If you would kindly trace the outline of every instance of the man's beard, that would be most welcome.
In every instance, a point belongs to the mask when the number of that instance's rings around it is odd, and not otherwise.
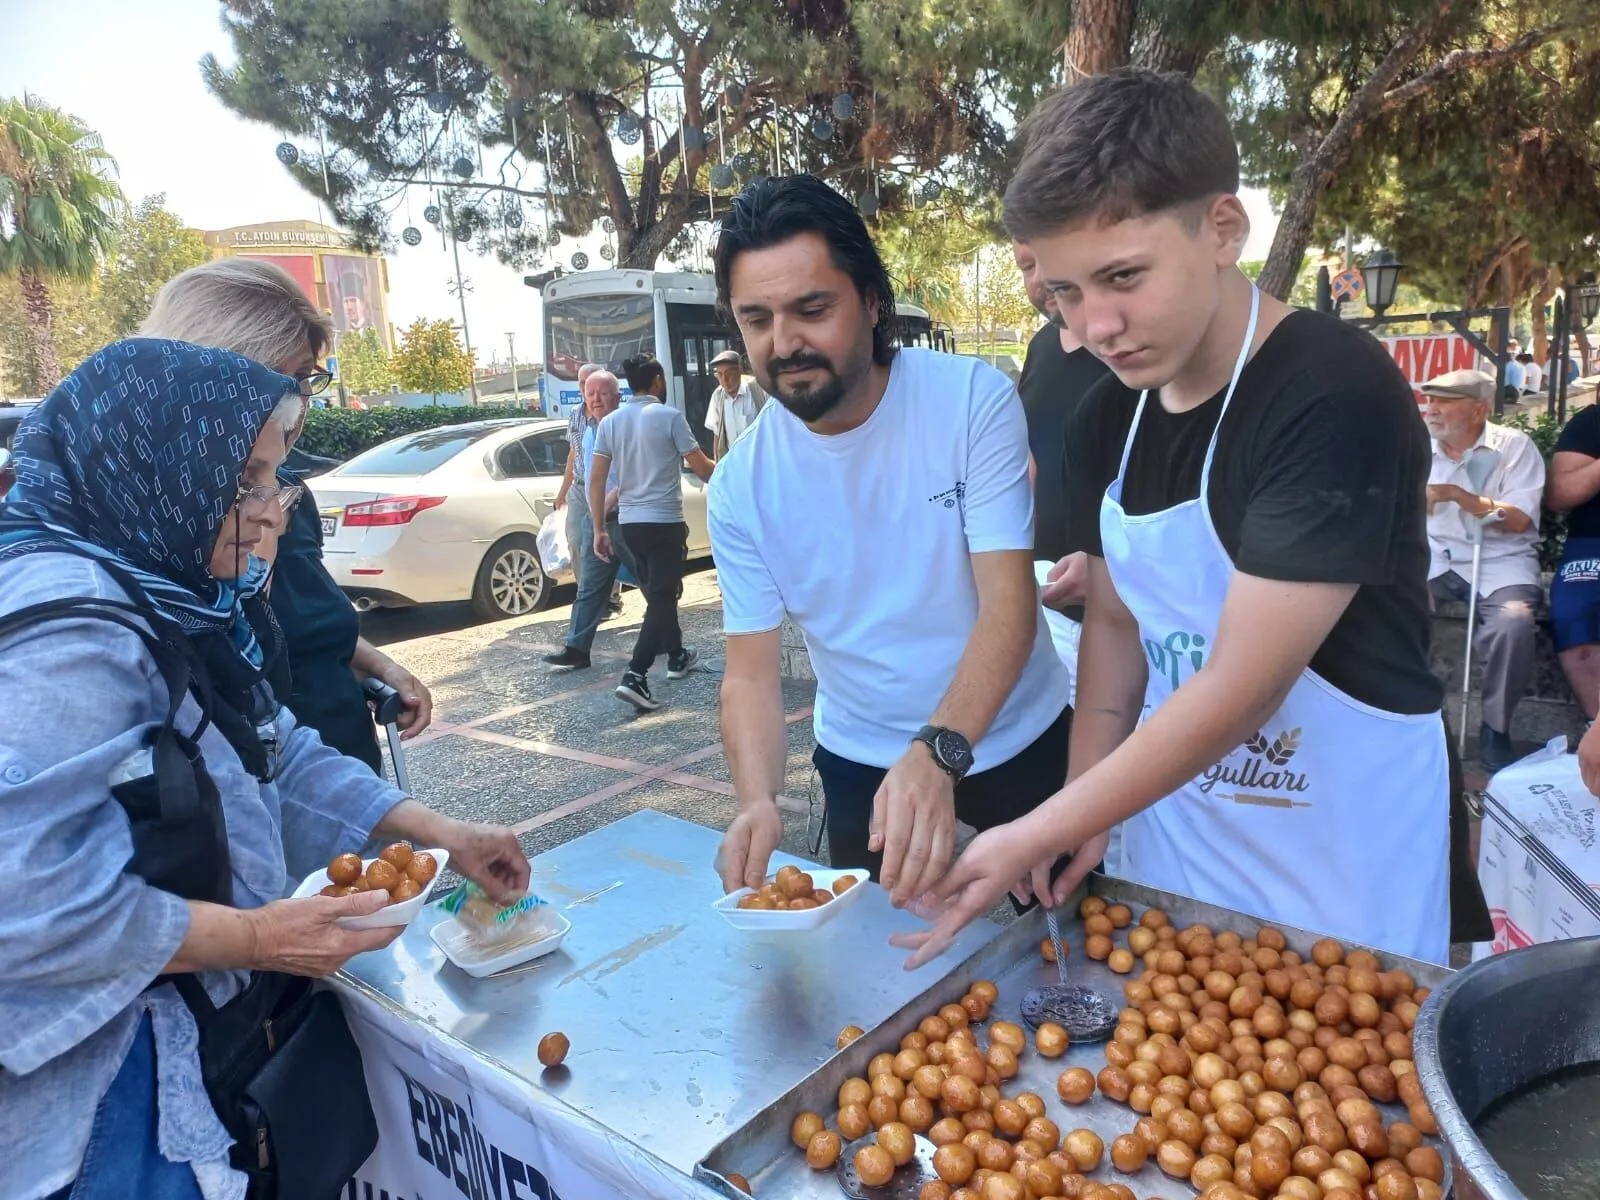
[[[823,355],[805,351],[786,358],[770,359],[766,365],[768,379],[763,381],[766,390],[777,398],[788,411],[807,424],[814,424],[836,409],[870,372],[872,360],[869,341],[863,346],[854,348],[857,355],[842,371]],[[826,373],[821,383],[804,382],[790,383],[783,378],[783,371],[814,367]]]

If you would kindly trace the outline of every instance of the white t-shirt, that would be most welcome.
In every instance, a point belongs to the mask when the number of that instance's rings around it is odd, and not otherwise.
[[[719,465],[707,490],[710,536],[723,597],[725,631],[731,635],[770,631],[790,615],[804,635],[818,683],[813,722],[818,742],[843,758],[879,768],[892,765],[931,716],[951,683],[979,612],[971,554],[1005,550],[1033,550],[1026,422],[1015,388],[1003,374],[976,359],[915,348],[897,352],[883,399],[866,424],[838,436],[814,434],[775,399]],[[1006,762],[1035,741],[1067,706],[1069,681],[1041,615],[1024,671],[989,730],[975,747],[975,772]]]

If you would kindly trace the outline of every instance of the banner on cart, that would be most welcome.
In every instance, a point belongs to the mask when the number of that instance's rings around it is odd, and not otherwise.
[[[618,1200],[618,1192],[599,1183],[532,1120],[474,1080],[470,1066],[419,1053],[409,1042],[428,1034],[346,997],[345,1009],[361,1052],[379,1132],[379,1146],[346,1187],[345,1200],[566,1200]]]

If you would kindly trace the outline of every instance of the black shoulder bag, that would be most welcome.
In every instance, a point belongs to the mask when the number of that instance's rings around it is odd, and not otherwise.
[[[361,1056],[335,995],[303,977],[257,970],[240,993],[219,1009],[193,974],[166,975],[155,983],[172,982],[191,1010],[199,1027],[202,1075],[211,1103],[234,1141],[230,1165],[250,1177],[249,1200],[334,1200],[378,1142]],[[107,598],[74,597],[45,602],[0,617],[0,637],[52,618],[85,618],[111,621],[140,637],[168,688],[168,707],[163,723],[145,730],[140,752],[119,765],[109,783],[130,824],[134,850],[127,869],[155,887],[186,899],[232,906],[232,880],[226,826],[218,791],[197,744],[208,724],[211,699],[207,670],[180,630],[166,628],[148,610]],[[202,709],[201,721],[190,736],[180,733],[175,722],[184,697],[193,691]],[[132,578],[118,581],[138,589]]]

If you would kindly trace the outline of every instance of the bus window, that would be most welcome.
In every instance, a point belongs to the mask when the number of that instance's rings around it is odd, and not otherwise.
[[[611,296],[580,296],[545,301],[546,341],[546,369],[563,412],[580,399],[576,382],[578,369],[587,362],[601,363],[620,377],[622,360],[645,351],[655,352],[653,299],[648,295],[615,295]]]

